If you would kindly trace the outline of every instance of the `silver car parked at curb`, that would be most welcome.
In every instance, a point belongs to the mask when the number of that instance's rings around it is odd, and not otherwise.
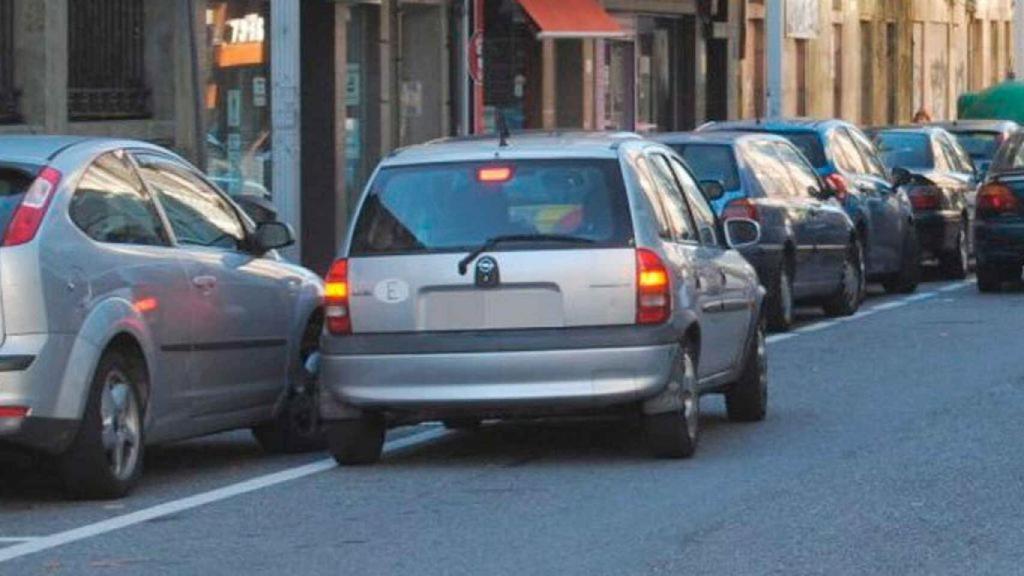
[[[671,149],[630,134],[542,133],[507,137],[445,140],[400,151],[383,160],[364,194],[351,235],[327,278],[319,405],[332,455],[343,465],[378,461],[388,425],[438,419],[455,428],[473,428],[484,419],[610,413],[640,416],[653,453],[667,457],[690,457],[698,442],[700,395],[724,392],[730,418],[742,421],[762,420],[766,413],[767,383],[761,288],[754,270],[739,253],[727,247],[756,242],[761,231],[755,221],[718,222],[688,169]]]
[[[68,492],[80,497],[119,497],[129,491],[141,473],[145,446],[236,428],[252,427],[260,443],[270,450],[294,450],[317,445],[319,431],[311,376],[303,362],[314,362],[321,321],[322,282],[312,273],[282,260],[274,250],[293,243],[289,227],[272,221],[256,226],[237,206],[184,160],[161,148],[141,142],[67,137],[0,137],[0,389],[0,445],[54,455]]]

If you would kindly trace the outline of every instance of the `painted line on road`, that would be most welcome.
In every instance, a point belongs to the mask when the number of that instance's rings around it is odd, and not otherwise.
[[[0,544],[15,543],[19,543],[38,540],[43,537],[0,537]]]
[[[15,545],[0,549],[0,563],[91,538],[163,517],[169,516],[267,488],[304,478],[337,468],[336,462],[332,459],[324,459],[312,463],[255,478],[203,493],[172,501],[55,534],[30,540],[21,540]],[[436,441],[455,433],[441,428],[434,428],[386,443],[384,449],[385,454],[390,454],[413,447]]]

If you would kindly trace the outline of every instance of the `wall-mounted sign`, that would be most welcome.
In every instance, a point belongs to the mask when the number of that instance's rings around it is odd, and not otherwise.
[[[217,66],[221,68],[244,66],[260,65],[265,62],[264,45],[266,35],[265,24],[265,18],[259,14],[253,13],[240,18],[226,20],[224,31],[216,45],[216,58]]]
[[[346,102],[346,106],[359,106],[361,101],[361,69],[359,63],[348,62],[347,66],[346,79],[346,90],[345,94]]]
[[[266,107],[267,103],[267,82],[265,77],[259,76],[253,78],[253,103],[254,107],[261,108]]]
[[[228,37],[224,38],[224,42],[228,44],[253,43],[251,42],[262,43],[265,39],[265,20],[260,14],[252,13],[240,18],[227,20],[226,24],[230,30]]]
[[[241,124],[241,90],[237,89],[232,89],[227,91],[227,125],[231,128],[238,128]]]

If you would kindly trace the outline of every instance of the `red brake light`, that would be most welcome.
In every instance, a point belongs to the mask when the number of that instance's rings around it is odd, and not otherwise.
[[[349,306],[349,296],[348,265],[346,259],[339,259],[332,266],[326,278],[324,294],[324,306],[327,331],[335,335],[351,334],[351,320]]]
[[[6,231],[2,245],[8,247],[21,245],[32,241],[35,237],[46,213],[55,191],[61,181],[61,172],[48,167],[43,169],[27,191],[21,203],[17,209]]]
[[[512,167],[506,166],[492,166],[479,168],[477,172],[477,180],[483,183],[503,183],[508,181],[512,178],[513,172]]]
[[[941,206],[941,191],[937,188],[928,186],[920,187],[921,186],[908,189],[908,196],[913,209],[916,211],[929,210],[938,210]]]
[[[836,198],[841,202],[845,201],[849,192],[848,182],[844,176],[838,173],[834,173],[825,177],[824,180],[827,187],[834,192]]]
[[[722,214],[722,220],[741,218],[759,221],[759,213],[756,205],[750,200],[746,198],[742,198],[731,201],[727,204]]]
[[[1020,203],[1018,199],[1011,189],[1002,184],[996,183],[990,183],[982,187],[978,192],[976,206],[976,215],[980,217],[993,216],[1009,212],[1014,212],[1019,209]]]
[[[22,406],[0,406],[0,419],[17,419],[24,418],[29,414],[30,410],[28,407]]]
[[[671,285],[668,272],[659,256],[650,250],[641,248],[636,251],[637,273],[637,302],[636,323],[645,325],[662,323],[668,320],[671,310]]]

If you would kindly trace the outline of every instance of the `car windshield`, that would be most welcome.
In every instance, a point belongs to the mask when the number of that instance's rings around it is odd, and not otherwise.
[[[451,163],[383,168],[375,179],[356,224],[351,251],[353,256],[362,255],[472,250],[495,236],[560,235],[582,238],[582,243],[610,246],[625,246],[632,236],[628,205],[619,163],[612,159],[528,160]],[[531,244],[553,248],[563,248],[572,243],[538,240]]]
[[[7,228],[24,195],[34,180],[32,175],[23,170],[15,168],[0,166],[0,235]]]
[[[823,145],[819,136],[816,132],[795,132],[783,131],[777,133],[786,138],[799,149],[815,168],[822,168],[827,166],[828,162]]]
[[[723,145],[694,144],[678,145],[671,146],[680,153],[699,180],[704,181],[716,181],[721,182],[725,190],[736,190],[740,188],[739,176],[731,147]]]
[[[875,142],[883,160],[889,168],[899,167],[928,168],[934,167],[934,160],[930,143],[930,138],[925,134],[909,132],[883,132],[878,133],[875,137]]]
[[[971,157],[976,160],[989,160],[994,157],[998,149],[1002,139],[1001,134],[992,132],[957,132],[955,136],[958,142]]]

